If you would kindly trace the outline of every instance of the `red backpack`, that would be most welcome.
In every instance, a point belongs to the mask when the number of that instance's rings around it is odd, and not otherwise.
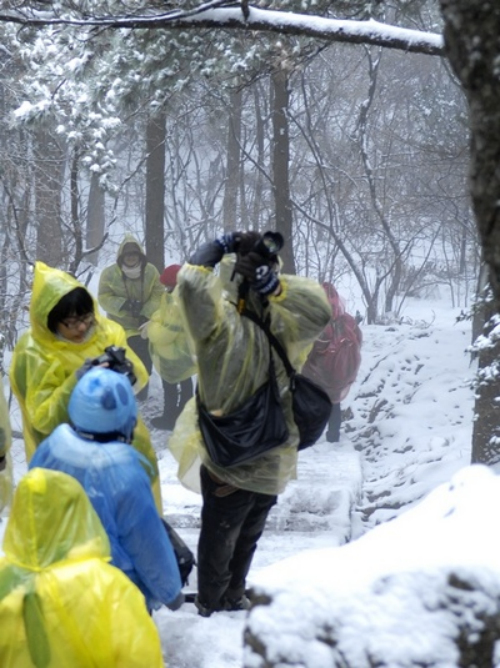
[[[330,283],[322,283],[332,307],[332,318],[314,344],[302,370],[303,374],[321,386],[328,394],[333,403],[339,403],[346,397],[357,376],[361,361],[361,355],[362,333],[355,319],[345,311],[344,305],[336,289]]]

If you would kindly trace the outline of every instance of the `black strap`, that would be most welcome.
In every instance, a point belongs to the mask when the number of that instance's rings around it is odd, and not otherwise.
[[[264,331],[268,338],[270,343],[274,348],[279,356],[285,368],[287,374],[292,380],[295,375],[296,371],[290,362],[283,346],[270,330],[269,321],[270,320],[269,316],[264,320],[260,318],[253,312],[245,308],[240,314],[250,319]]]

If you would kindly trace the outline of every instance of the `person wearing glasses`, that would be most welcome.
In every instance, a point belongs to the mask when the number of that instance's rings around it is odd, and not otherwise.
[[[126,335],[122,326],[99,314],[97,305],[87,289],[71,275],[36,261],[30,307],[30,329],[22,335],[14,349],[9,375],[12,389],[20,405],[23,421],[23,432],[27,463],[29,463],[37,447],[58,425],[68,422],[68,404],[71,393],[83,371],[89,368],[87,360],[99,357],[109,345],[125,348],[127,359],[132,362],[137,379],[133,389],[136,394],[147,384],[149,376],[140,359],[128,345]],[[132,446],[147,459],[147,470],[158,510],[162,513],[162,507],[156,455],[146,426],[139,415]]]

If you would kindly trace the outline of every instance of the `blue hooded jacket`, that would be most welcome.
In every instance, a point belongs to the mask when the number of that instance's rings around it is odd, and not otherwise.
[[[111,544],[112,564],[123,571],[142,591],[149,609],[158,608],[162,604],[172,607],[180,595],[181,583],[177,562],[169,537],[157,511],[148,478],[141,463],[141,456],[130,445],[120,442],[99,443],[82,438],[67,424],[61,424],[38,447],[30,462],[29,468],[39,467],[65,472],[78,480],[86,492],[108,535]]]

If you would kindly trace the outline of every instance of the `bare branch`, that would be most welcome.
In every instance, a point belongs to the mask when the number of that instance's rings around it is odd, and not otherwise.
[[[0,12],[0,22],[12,22],[27,26],[39,27],[61,25],[84,27],[96,26],[109,29],[149,29],[180,30],[205,28],[267,32],[315,38],[333,42],[339,42],[355,44],[368,44],[410,52],[438,56],[444,56],[443,38],[439,34],[395,27],[372,20],[364,21],[330,19],[317,16],[256,8],[242,1],[239,7],[226,7],[229,3],[222,0],[215,0],[201,4],[198,8],[185,11],[179,10],[172,10],[165,13],[157,13],[153,10],[145,16],[105,16],[89,18],[65,18],[45,12],[34,15],[22,9]]]

